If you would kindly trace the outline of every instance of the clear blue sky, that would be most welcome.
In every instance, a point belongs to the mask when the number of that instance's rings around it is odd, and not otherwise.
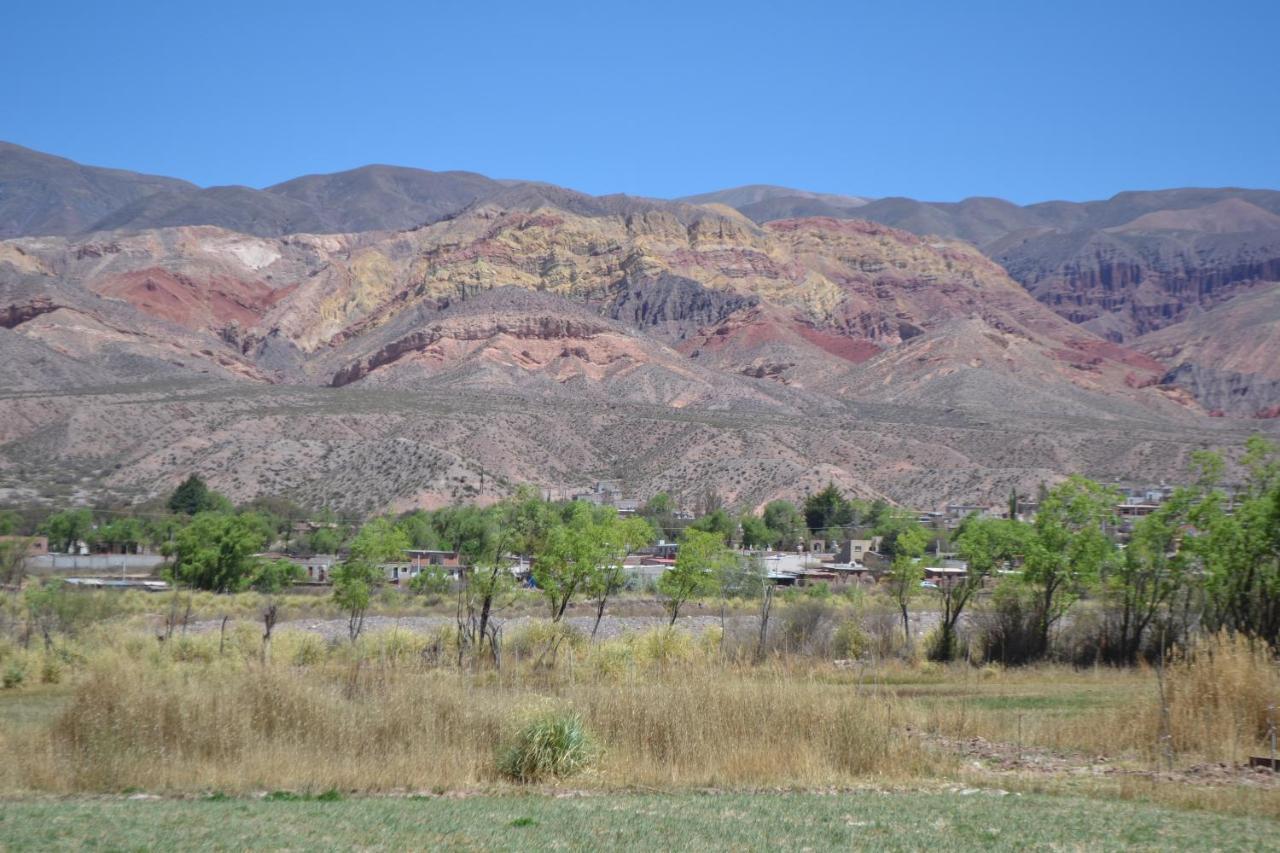
[[[853,2],[436,2],[79,2],[5,0],[5,47],[0,53],[0,138],[90,163],[183,177],[196,183],[262,186],[304,173],[333,171],[375,162],[545,180],[587,191],[673,196],[746,183],[774,183],[833,192],[943,200],[992,194],[1020,201],[1101,198],[1123,189],[1194,185],[1280,187],[1280,2],[962,0]]]

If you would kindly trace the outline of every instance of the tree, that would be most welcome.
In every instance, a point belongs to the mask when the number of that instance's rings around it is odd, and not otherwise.
[[[832,529],[846,526],[852,522],[852,512],[842,493],[833,482],[829,482],[824,489],[806,498],[804,505],[804,517],[809,530],[827,539]]]
[[[145,539],[146,535],[142,522],[136,518],[124,517],[101,526],[97,532],[96,540],[105,545],[112,551],[119,549],[126,552],[135,550],[141,542]]]
[[[674,625],[682,605],[692,597],[715,589],[720,571],[733,563],[733,555],[718,534],[688,528],[682,536],[674,567],[662,574],[658,581],[658,591],[667,598],[667,606],[671,614],[670,624]]]
[[[306,541],[306,547],[311,554],[335,554],[342,545],[342,535],[336,528],[326,527],[321,527],[310,532]]]
[[[193,516],[201,512],[209,512],[214,511],[226,513],[232,509],[230,501],[222,495],[209,489],[203,479],[193,473],[177,487],[168,500],[167,505],[171,512]]]
[[[1262,640],[1280,650],[1280,455],[1274,445],[1257,435],[1248,440],[1242,464],[1248,473],[1245,484],[1230,498],[1217,485],[1223,468],[1221,459],[1214,454],[1199,454],[1196,460],[1200,467],[1198,497],[1187,510],[1192,533],[1184,545],[1194,556],[1203,574],[1204,622],[1209,629],[1236,632]]]
[[[277,595],[296,583],[300,582],[305,578],[305,573],[301,566],[289,560],[279,559],[268,561],[264,560],[260,562],[250,581],[250,586],[255,590],[269,596]]]
[[[10,536],[18,534],[23,526],[23,519],[21,514],[13,510],[4,510],[0,512],[0,536]]]
[[[410,579],[409,588],[413,594],[428,596],[440,596],[450,591],[453,582],[449,573],[441,567],[428,565],[423,567]]]
[[[1036,589],[1038,600],[1037,657],[1048,652],[1050,629],[1070,608],[1082,591],[1097,581],[1101,568],[1113,556],[1114,546],[1105,529],[1114,522],[1114,509],[1120,497],[1112,490],[1079,476],[1073,476],[1047,492],[1040,504],[1027,544],[1022,581]]]
[[[194,588],[223,593],[240,591],[248,585],[257,572],[260,561],[253,555],[263,547],[264,537],[259,524],[247,517],[206,511],[195,516],[190,525],[180,530],[165,550],[174,557],[173,571],[175,580],[188,584]]]
[[[655,537],[654,530],[644,518],[633,517],[625,520],[615,518],[604,533],[605,562],[589,581],[586,591],[596,602],[596,614],[591,637],[595,637],[603,617],[608,599],[622,587],[625,580],[625,561],[628,556],[653,541]]]
[[[962,579],[946,581],[941,587],[943,610],[937,641],[929,653],[934,660],[948,661],[954,658],[957,642],[957,625],[966,607],[993,572],[1003,565],[1009,564],[1024,552],[1029,527],[1015,520],[991,519],[971,515],[962,522],[954,539],[960,555],[967,561],[967,571]]]
[[[909,620],[909,602],[919,591],[923,573],[922,557],[929,540],[928,534],[919,525],[899,529],[896,538],[896,546],[892,565],[887,577],[888,588],[901,613],[905,639],[908,649],[912,644],[912,639]]]
[[[739,523],[742,533],[742,544],[744,548],[770,548],[778,538],[777,533],[771,529],[763,519],[749,513],[744,513],[740,518]]]
[[[26,572],[27,543],[20,539],[0,542],[0,586],[17,586],[21,584]]]
[[[610,520],[598,525],[588,504],[575,501],[568,510],[568,517],[565,522],[552,528],[533,566],[533,578],[548,601],[553,622],[558,622],[563,616],[574,595],[589,585],[609,555],[605,536]]]
[[[49,539],[52,546],[63,552],[70,553],[80,541],[86,540],[92,535],[93,525],[92,513],[87,509],[59,511],[48,518],[42,528]]]
[[[384,579],[384,573],[380,566],[372,561],[353,555],[334,567],[331,574],[333,589],[333,600],[348,616],[350,641],[354,644],[362,630],[366,613],[371,602],[373,589]]]
[[[1131,664],[1136,662],[1149,627],[1163,614],[1168,614],[1170,606],[1189,581],[1188,568],[1192,553],[1179,547],[1187,511],[1193,498],[1191,490],[1179,489],[1168,501],[1136,523],[1125,550],[1102,569],[1102,592],[1117,611],[1114,615],[1115,645],[1102,651],[1112,662]]]
[[[775,542],[780,549],[795,550],[805,537],[805,518],[795,504],[786,500],[774,500],[765,505],[763,513],[763,521],[776,537]]]
[[[377,517],[365,524],[359,531],[350,544],[349,551],[352,557],[368,562],[381,564],[403,560],[410,545],[408,537],[403,530],[384,517]]]
[[[333,587],[333,599],[348,617],[350,639],[354,644],[362,630],[366,613],[372,599],[373,589],[385,579],[384,564],[402,559],[410,544],[404,532],[385,517],[378,517],[365,524],[350,543],[348,558],[334,567],[331,576]]]
[[[691,528],[699,531],[713,533],[719,536],[722,542],[727,544],[733,541],[737,532],[737,523],[731,515],[723,508],[717,508],[693,522]]]

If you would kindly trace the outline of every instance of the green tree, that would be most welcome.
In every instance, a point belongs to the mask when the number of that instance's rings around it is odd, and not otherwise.
[[[721,571],[734,563],[732,552],[725,546],[720,534],[691,529],[683,533],[674,567],[663,573],[658,580],[658,590],[665,597],[671,617],[670,624],[674,625],[682,605],[692,597],[712,591],[716,588]]]
[[[232,508],[229,500],[220,494],[210,490],[204,480],[196,474],[192,474],[176,488],[166,504],[171,512],[193,516],[202,512],[216,512],[229,513]]]
[[[216,512],[207,512],[196,515],[188,526],[179,531],[165,550],[174,557],[173,570],[175,580],[199,589],[223,593],[243,590],[256,574],[261,561],[253,555],[264,546],[264,538],[259,524],[247,517]]]
[[[832,531],[836,528],[847,526],[852,522],[851,508],[841,492],[832,481],[822,490],[806,498],[804,505],[804,517],[809,530],[818,535],[829,539]]]
[[[937,640],[929,655],[935,660],[948,661],[954,658],[957,645],[957,625],[966,607],[992,574],[1005,565],[1009,565],[1024,552],[1030,531],[1029,527],[1015,520],[991,519],[971,515],[962,522],[956,534],[955,543],[960,555],[967,561],[967,571],[963,578],[946,581],[941,587],[943,610]]]
[[[0,586],[17,586],[21,584],[26,572],[27,546],[23,540],[8,540],[0,543]]]
[[[271,596],[280,594],[296,583],[301,582],[305,576],[305,571],[297,564],[289,560],[279,559],[270,561],[264,560],[260,561],[250,581],[250,586],[258,592]]]
[[[693,522],[690,527],[695,530],[717,534],[723,543],[728,544],[732,543],[737,533],[737,523],[729,512],[722,508],[717,508]]]
[[[1174,601],[1186,588],[1190,578],[1189,570],[1190,552],[1179,547],[1186,516],[1193,498],[1191,490],[1181,489],[1155,511],[1137,522],[1122,554],[1115,554],[1110,564],[1104,564],[1101,576],[1101,586],[1104,597],[1114,610],[1114,645],[1103,650],[1112,663],[1136,663],[1149,628],[1163,615],[1167,616]]]
[[[586,593],[596,601],[596,614],[591,636],[596,637],[609,598],[622,588],[625,581],[625,564],[626,558],[655,539],[655,532],[646,519],[638,517],[624,519],[612,519],[604,533],[603,538],[606,555],[600,570],[589,579]]]
[[[385,579],[384,570],[375,562],[353,555],[334,567],[331,574],[333,600],[348,616],[349,637],[352,643],[356,642],[362,630],[366,614],[372,600],[373,589]]]
[[[336,554],[342,545],[342,534],[338,529],[329,527],[319,527],[308,534],[306,541],[306,547],[311,554]]]
[[[58,512],[48,518],[42,528],[51,545],[60,551],[68,553],[73,550],[78,542],[89,539],[93,534],[93,515],[87,508]]]
[[[742,545],[746,548],[769,548],[779,539],[778,534],[768,526],[764,519],[749,513],[745,513],[741,516],[738,524],[742,532]]]
[[[576,502],[570,508],[565,522],[552,528],[533,566],[533,577],[549,604],[553,622],[558,622],[563,616],[574,595],[589,586],[609,556],[605,535],[609,524],[608,519],[602,524],[597,524],[590,507],[586,503]]]
[[[0,536],[8,536],[17,535],[23,526],[23,519],[20,513],[12,510],[2,510],[0,513]]]
[[[763,513],[763,520],[766,525],[776,536],[775,543],[782,549],[795,550],[805,537],[806,527],[805,517],[793,502],[785,500],[774,500],[765,505]]]
[[[1048,653],[1050,629],[1070,608],[1082,592],[1097,582],[1101,570],[1114,556],[1115,547],[1107,532],[1114,523],[1115,506],[1120,498],[1115,491],[1082,477],[1073,476],[1047,492],[1041,502],[1027,543],[1022,580],[1036,590],[1038,599],[1037,657]]]
[[[1248,440],[1242,464],[1247,473],[1246,483],[1231,497],[1217,486],[1224,466],[1216,454],[1200,454],[1196,460],[1200,467],[1197,498],[1187,510],[1192,532],[1185,543],[1201,570],[1204,595],[1204,624],[1211,630],[1226,630],[1257,638],[1280,650],[1280,455],[1275,446],[1258,435]]]
[[[929,540],[928,534],[917,525],[902,528],[896,535],[896,544],[892,566],[886,577],[887,587],[901,614],[906,644],[910,648],[912,644],[909,616],[910,601],[919,591],[923,573],[923,555]]]

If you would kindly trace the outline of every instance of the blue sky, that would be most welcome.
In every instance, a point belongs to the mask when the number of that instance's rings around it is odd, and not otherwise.
[[[0,138],[85,162],[177,176],[203,184],[267,185],[300,174],[333,171],[374,162],[544,180],[590,192],[672,196],[747,183],[774,183],[832,192],[945,200],[990,194],[1020,201],[1102,198],[1121,190],[1190,185],[1280,187],[1280,63],[1275,59],[1280,2],[1211,2],[986,2],[648,2],[644,3],[472,2],[85,2],[5,0],[6,44],[0,55]]]

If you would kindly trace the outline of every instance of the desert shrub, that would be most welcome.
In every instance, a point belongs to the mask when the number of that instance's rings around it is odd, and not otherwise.
[[[21,686],[25,680],[27,671],[25,662],[20,658],[15,656],[10,659],[6,665],[2,676],[0,676],[0,681],[5,689],[13,689]]]
[[[858,659],[867,653],[870,646],[870,640],[857,620],[850,619],[843,622],[836,628],[831,641],[831,654],[838,659]]]
[[[504,639],[505,650],[521,657],[537,657],[545,654],[549,656],[555,651],[580,648],[586,644],[586,639],[581,632],[564,622],[553,622],[538,620],[523,625],[512,631]]]
[[[778,631],[771,636],[770,644],[774,650],[786,653],[817,656],[827,656],[830,651],[831,637],[835,629],[834,609],[823,599],[804,599],[788,606],[781,615]]]
[[[55,654],[46,654],[42,660],[41,673],[41,682],[45,684],[57,684],[62,681],[63,673],[63,664]]]
[[[635,659],[638,664],[655,666],[661,668],[690,661],[695,658],[696,648],[693,638],[688,632],[669,626],[638,634],[634,639]]]
[[[498,758],[498,769],[503,776],[522,783],[534,782],[571,776],[590,766],[599,752],[578,715],[557,712],[542,715],[526,723],[501,751]]]
[[[317,665],[325,661],[327,650],[327,644],[321,636],[308,632],[298,632],[296,637],[290,637],[292,652],[290,659],[294,665],[304,667]]]
[[[905,646],[902,632],[900,615],[885,609],[874,608],[864,614],[861,621],[868,640],[868,653],[874,660],[881,661],[894,657],[904,650]]]
[[[829,600],[832,596],[831,590],[828,584],[824,582],[818,582],[805,587],[804,590],[806,597],[823,601]]]

